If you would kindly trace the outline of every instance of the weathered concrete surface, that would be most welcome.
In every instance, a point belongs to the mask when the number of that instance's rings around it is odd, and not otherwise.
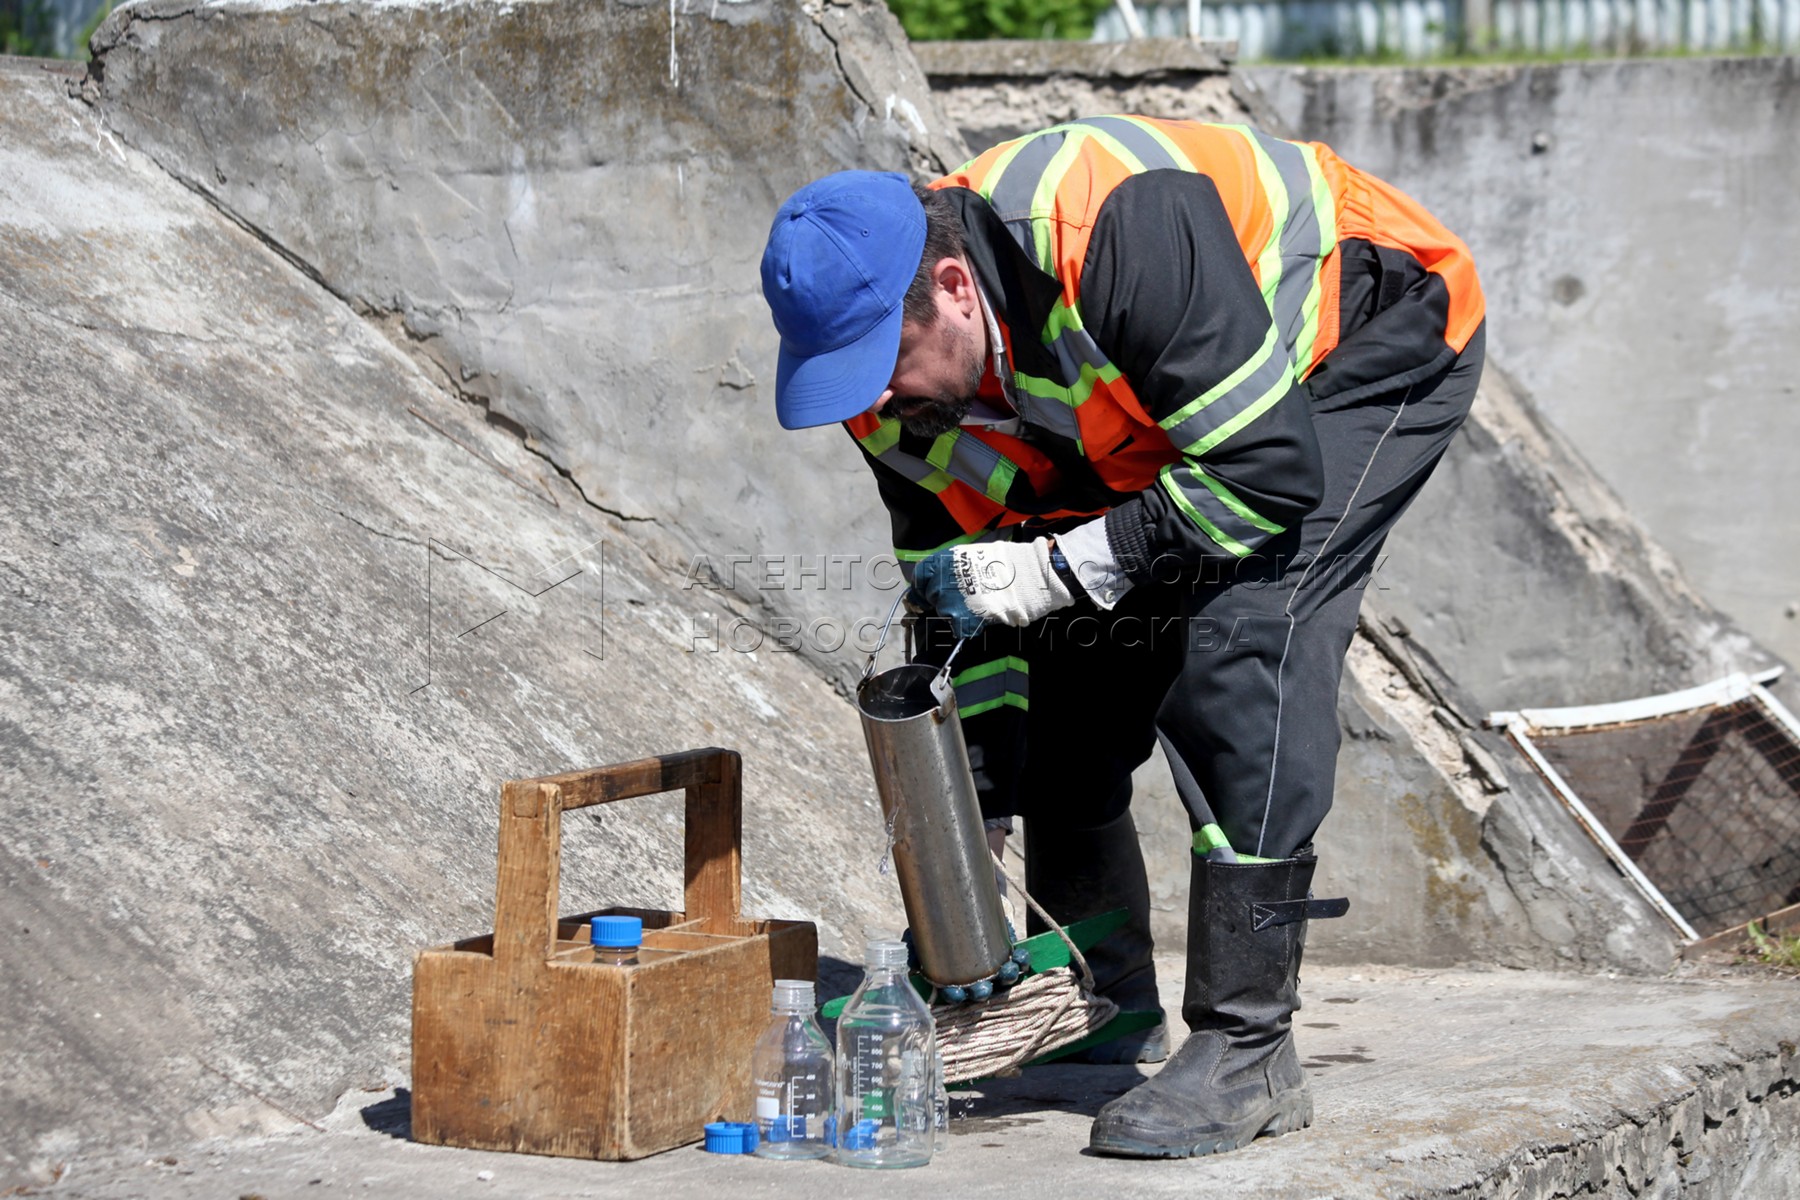
[[[821,10],[836,59],[808,13],[769,4],[731,8],[728,27],[677,9],[676,38],[693,70],[672,80],[643,47],[670,32],[661,10],[547,4],[507,11],[453,4],[431,10],[312,6],[171,5],[162,0],[117,14],[97,41],[101,83],[89,91],[110,126],[428,356],[476,400],[525,428],[531,444],[608,510],[646,516],[720,565],[738,560],[734,581],[758,622],[832,620],[840,628],[883,607],[853,566],[883,551],[886,530],[865,471],[834,430],[793,437],[773,428],[767,390],[719,384],[726,376],[692,368],[731,355],[766,380],[774,347],[755,289],[754,266],[768,216],[789,187],[860,155],[883,166],[945,160],[952,139],[884,16],[855,6]],[[1354,917],[1318,934],[1319,955],[1442,964],[1477,958],[1543,965],[1567,960],[1657,969],[1672,946],[1604,867],[1598,884],[1584,882],[1592,851],[1543,822],[1555,886],[1522,879],[1523,909],[1472,824],[1486,811],[1478,784],[1464,803],[1451,779],[1422,779],[1410,733],[1359,742],[1322,884],[1361,887]],[[1097,108],[1180,106],[1184,115],[1237,120],[1254,115],[1211,55],[1070,47],[1050,80],[1006,80],[1017,53],[998,53],[989,77],[969,52],[956,67],[971,85],[943,101],[968,128],[967,103],[1030,126]],[[1187,821],[1152,769],[1140,811],[1164,937],[1178,940],[1185,920]],[[918,125],[878,125],[861,102],[891,85],[938,134],[920,149]],[[608,36],[620,49],[592,60],[543,63],[532,45]],[[773,70],[801,73],[789,90],[743,84]],[[729,123],[720,112],[728,73],[745,108]],[[1352,725],[1402,730],[1397,718],[1346,711]],[[815,570],[824,554],[844,555],[845,570]],[[825,656],[839,675],[855,654]],[[749,45],[761,59],[727,67]]]
[[[919,43],[913,49],[944,112],[975,151],[1058,122],[1101,113],[1128,112],[1228,121],[1243,121],[1246,99],[1228,72],[1233,45],[1152,39],[1135,42],[1092,43],[1012,41]]]
[[[872,481],[835,428],[786,434],[773,414],[774,339],[756,270],[774,210],[793,189],[831,170],[856,167],[937,173],[964,157],[960,139],[939,114],[895,20],[877,0],[805,5],[789,0],[491,4],[260,3],[148,0],[119,10],[95,37],[98,85],[90,90],[111,129],[231,213],[443,371],[451,385],[515,424],[597,505],[630,518],[654,518],[738,582],[744,602],[802,622],[880,611],[866,559],[889,548]],[[852,536],[828,538],[809,516],[834,512]],[[796,583],[797,571],[827,555],[856,557]],[[759,559],[734,573],[720,564],[737,553]],[[804,642],[831,647],[828,632]]]
[[[55,1194],[92,1199],[254,1194],[276,1200],[349,1192],[389,1196],[481,1195],[535,1197],[776,1194],[810,1200],[852,1196],[935,1197],[956,1193],[1010,1197],[1169,1196],[1285,1200],[1467,1197],[1542,1200],[1576,1196],[1789,1200],[1800,1195],[1800,1007],[1795,982],[1730,979],[1646,982],[1513,972],[1413,972],[1328,968],[1308,971],[1297,1034],[1318,1107],[1313,1128],[1216,1158],[1156,1163],[1103,1159],[1084,1153],[1093,1112],[1141,1077],[1133,1068],[1049,1067],[953,1097],[950,1150],[925,1169],[873,1176],[823,1163],[788,1164],[712,1156],[690,1147],[632,1164],[610,1164],[442,1149],[405,1142],[406,1101],[390,1092],[350,1093],[320,1132],[294,1126],[261,1139],[144,1147],[125,1160],[77,1160]],[[1175,986],[1178,962],[1166,959],[1165,985]]]
[[[1791,199],[1800,189],[1794,130],[1800,119],[1800,58],[1687,58],[1458,69],[1256,67],[1243,70],[1289,124],[1415,194],[1463,235],[1476,255],[1489,296],[1491,350],[1709,598],[1787,660],[1800,659],[1800,525],[1791,514],[1800,489],[1800,395],[1793,349],[1800,332],[1791,265],[1800,259],[1800,232]]]
[[[1701,595],[1672,558],[1498,364],[1490,368],[1471,419],[1415,506],[1390,539],[1379,598],[1488,710],[1610,701],[1674,690],[1725,675],[1780,664],[1777,656]]]
[[[0,473],[0,757],[6,762],[0,934],[0,1190],[92,1148],[259,1128],[281,1108],[316,1117],[345,1090],[405,1079],[410,955],[418,947],[490,929],[499,781],[714,743],[746,752],[745,903],[750,913],[818,919],[827,953],[860,946],[865,922],[901,922],[893,880],[876,871],[880,825],[855,717],[815,671],[790,654],[689,651],[690,623],[731,617],[718,594],[684,587],[680,548],[656,521],[619,521],[589,506],[555,470],[440,386],[358,314],[114,137],[48,73],[10,61],[0,73],[0,406],[9,416]],[[616,902],[680,907],[680,796],[587,812],[567,822],[563,912]]]

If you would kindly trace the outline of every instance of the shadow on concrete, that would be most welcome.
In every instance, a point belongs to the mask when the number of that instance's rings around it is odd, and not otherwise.
[[[1015,1079],[985,1079],[966,1089],[951,1090],[952,1131],[961,1134],[993,1134],[1039,1123],[1045,1111],[1061,1112],[1092,1119],[1103,1105],[1149,1078],[1144,1072],[1130,1065],[1051,1064],[1028,1069]]]
[[[411,1140],[411,1099],[410,1090],[402,1087],[396,1089],[393,1096],[362,1108],[359,1115],[367,1128],[374,1132],[402,1140]]]

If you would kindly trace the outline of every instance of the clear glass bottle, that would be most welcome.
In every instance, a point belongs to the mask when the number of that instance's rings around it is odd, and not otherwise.
[[[772,991],[772,1019],[753,1049],[752,1074],[756,1094],[755,1115],[759,1136],[755,1155],[775,1159],[816,1159],[828,1155],[827,1124],[832,1112],[834,1062],[832,1048],[815,1020],[815,987],[810,981],[776,980]]]
[[[949,1149],[949,1114],[950,1108],[949,1095],[944,1081],[942,1055],[934,1055],[936,1066],[934,1077],[933,1120],[933,1145],[935,1154],[944,1154]]]
[[[920,1166],[929,1163],[935,1143],[936,1092],[941,1072],[930,1010],[908,981],[906,947],[898,941],[871,941],[865,952],[865,977],[837,1021],[836,1161],[850,1166],[883,1168]]]
[[[594,952],[594,961],[606,965],[627,966],[636,965],[642,940],[642,920],[636,917],[612,915],[592,917],[590,924],[590,939]]]

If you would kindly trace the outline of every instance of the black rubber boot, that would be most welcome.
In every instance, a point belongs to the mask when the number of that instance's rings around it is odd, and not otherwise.
[[[1142,852],[1129,811],[1098,828],[1069,830],[1028,822],[1026,837],[1026,889],[1062,925],[1123,907],[1131,914],[1126,924],[1085,952],[1097,993],[1113,1001],[1124,1012],[1156,1012],[1160,1023],[1145,1030],[1123,1036],[1060,1060],[1066,1062],[1111,1063],[1155,1063],[1167,1058],[1167,1039],[1152,957],[1149,892]],[[1034,934],[1046,930],[1034,912],[1028,916],[1028,929]]]
[[[1312,1123],[1313,1105],[1291,1035],[1291,1015],[1300,1005],[1297,987],[1307,917],[1340,915],[1347,907],[1345,900],[1311,901],[1307,897],[1317,859],[1307,856],[1266,863],[1218,863],[1195,856],[1192,861],[1186,993],[1182,1013],[1192,1032],[1188,1039],[1155,1077],[1102,1108],[1093,1125],[1089,1146],[1099,1154],[1159,1158],[1199,1156],[1242,1147],[1259,1135],[1294,1132]]]

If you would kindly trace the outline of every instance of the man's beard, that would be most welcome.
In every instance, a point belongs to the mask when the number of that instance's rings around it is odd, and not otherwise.
[[[891,402],[897,413],[902,429],[915,436],[934,439],[957,428],[972,410],[986,367],[980,348],[972,337],[963,339],[963,346],[969,357],[964,389],[959,395],[915,396],[897,398]]]
[[[957,428],[972,409],[975,398],[974,392],[962,396],[918,397],[907,397],[907,405],[918,405],[899,418],[902,428],[914,436],[934,439]]]

